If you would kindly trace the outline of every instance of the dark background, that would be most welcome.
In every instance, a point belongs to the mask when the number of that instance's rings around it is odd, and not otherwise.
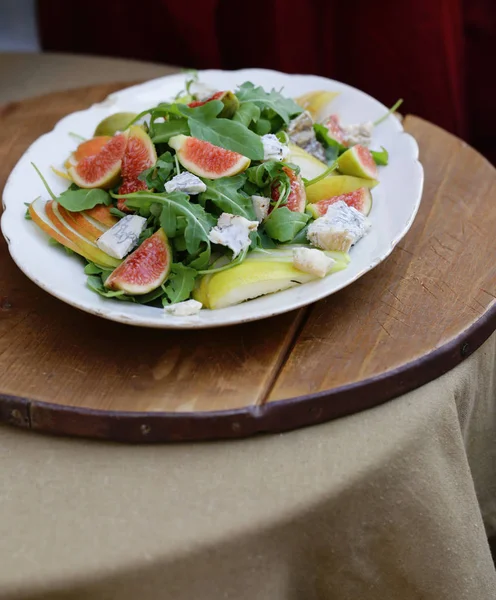
[[[87,0],[80,2],[53,0],[37,0],[41,46],[45,50],[127,57],[197,68],[219,68],[266,67],[293,73],[313,73],[337,79],[362,89],[390,106],[400,97],[406,99],[401,111],[417,114],[465,139],[496,163],[496,49],[496,0],[385,0],[381,2],[366,2],[362,0],[200,0],[142,0],[138,2],[121,0]]]

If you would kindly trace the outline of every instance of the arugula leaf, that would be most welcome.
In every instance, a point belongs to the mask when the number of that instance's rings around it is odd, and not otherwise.
[[[122,211],[121,211],[115,207],[113,205],[109,210],[110,214],[122,218],[128,215]]]
[[[284,97],[280,93],[273,89],[267,93],[261,86],[255,87],[253,83],[249,82],[244,82],[238,89],[235,94],[242,105],[247,102],[251,102],[255,104],[261,109],[271,109],[281,117],[286,124],[289,122],[290,118],[303,112],[303,108],[298,105],[294,100]]]
[[[239,189],[246,183],[246,174],[240,174],[240,175],[222,178],[214,180],[203,180],[207,187],[206,191],[200,194],[199,201],[204,207],[208,199],[224,212],[245,217],[249,220],[255,220],[255,214],[252,203],[251,198]]]
[[[147,304],[152,302],[163,296],[164,292],[163,288],[160,286],[147,294],[135,296],[134,299],[137,303],[143,304]]]
[[[199,271],[207,268],[210,262],[211,255],[210,244],[206,249],[198,254],[196,258],[189,263],[189,266]]]
[[[403,102],[403,99],[399,99],[387,112],[387,113],[373,123],[374,127],[378,125],[384,121],[400,107]]]
[[[292,244],[302,244],[309,245],[309,242],[307,236],[307,232],[309,225],[310,224],[307,224],[300,230],[290,242]]]
[[[92,208],[100,204],[108,205],[111,203],[111,199],[107,191],[96,188],[90,189],[79,189],[75,190],[69,189],[62,193],[57,199],[60,205],[70,212],[78,212]]]
[[[284,176],[286,179],[289,186],[290,183],[289,178],[283,169],[286,167],[294,170],[298,173],[299,169],[296,165],[272,160],[271,160],[249,168],[245,172],[249,182],[254,183],[257,187],[262,188],[274,182]]]
[[[195,284],[195,280],[198,274],[196,270],[190,267],[185,266],[181,263],[173,263],[171,266],[171,271],[166,283],[163,288],[168,301],[164,297],[163,301],[164,305],[168,303],[174,304],[188,299],[193,291]]]
[[[106,289],[103,284],[101,277],[97,275],[90,275],[87,279],[87,284],[90,289],[95,292],[104,297],[109,298],[114,298],[126,301],[135,301],[131,296],[124,297],[125,293],[122,291],[115,291]]]
[[[272,128],[271,122],[267,119],[263,118],[259,120],[258,121],[255,126],[255,131],[258,135],[262,136],[267,134],[271,132]]]
[[[233,117],[233,120],[241,123],[248,128],[252,122],[258,121],[261,112],[257,105],[251,102],[247,102],[240,105]]]
[[[139,180],[144,181],[149,189],[153,189],[159,192],[163,192],[165,183],[170,177],[173,172],[175,167],[175,163],[173,155],[168,150],[158,158],[154,166],[142,172],[138,177]]]
[[[292,240],[295,236],[306,224],[310,218],[308,214],[290,211],[287,207],[283,206],[272,211],[265,223],[265,231],[270,237],[281,242],[287,242]]]
[[[263,160],[264,154],[263,145],[259,136],[250,130],[240,122],[223,118],[216,118],[225,105],[217,99],[198,107],[192,108],[183,105],[179,105],[180,112],[188,118],[188,124],[193,137],[209,142],[215,145],[241,154],[253,160]]]
[[[160,123],[154,125],[154,130],[152,140],[154,144],[168,142],[171,137],[180,134],[189,135],[190,131],[186,117],[178,119],[167,121]]]
[[[91,262],[88,262],[84,269],[84,273],[88,275],[95,275],[100,274],[103,272],[103,268]]]
[[[330,136],[327,127],[319,123],[314,123],[313,127],[316,134],[317,139],[327,148],[335,148],[338,155],[342,153],[348,149],[348,148]]]
[[[370,151],[374,160],[376,164],[380,166],[384,166],[388,165],[388,161],[389,157],[388,151],[383,147],[381,147],[381,151],[376,151],[372,150]]]
[[[259,230],[250,234],[253,235],[255,240],[255,248],[269,249],[273,249],[277,247],[276,243],[268,236],[266,232],[262,230]]]
[[[169,194],[163,193],[136,192],[130,194],[116,196],[125,198],[127,207],[134,208],[150,207],[153,203],[162,204],[162,212],[160,218],[161,225],[171,238],[175,235],[178,215],[184,216],[187,221],[184,233],[188,253],[193,255],[199,252],[202,241],[210,247],[208,236],[210,230],[216,223],[215,218],[204,210],[202,206],[190,202],[187,194],[175,191]]]
[[[324,152],[326,159],[327,164],[330,165],[334,163],[338,157],[339,155],[339,151],[337,147],[335,146],[330,146],[326,148],[324,148]]]

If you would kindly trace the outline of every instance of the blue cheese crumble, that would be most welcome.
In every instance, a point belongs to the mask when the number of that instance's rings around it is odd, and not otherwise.
[[[259,223],[256,221],[250,221],[244,217],[227,213],[222,213],[218,220],[217,225],[210,230],[208,238],[211,242],[225,246],[229,248],[233,251],[233,259],[237,257],[241,251],[245,250],[250,246],[251,242],[249,234],[257,229]]]
[[[139,236],[146,226],[147,220],[143,217],[135,215],[129,215],[124,217],[117,223],[100,236],[96,241],[97,246],[104,252],[113,257],[119,259],[124,258],[138,243]]]
[[[176,191],[183,192],[192,195],[198,194],[206,191],[207,188],[205,183],[197,176],[189,172],[185,171],[177,175],[165,184],[165,192],[170,193]]]
[[[324,216],[317,219],[309,225],[307,232],[307,237],[311,244],[319,248],[330,251],[348,252],[351,246],[361,239],[370,229],[371,225],[369,220],[361,213],[341,200],[330,206]]]
[[[282,161],[288,156],[289,152],[289,148],[286,144],[281,143],[275,134],[266,134],[261,137],[262,142],[264,151],[264,161],[274,160],[275,161]]]

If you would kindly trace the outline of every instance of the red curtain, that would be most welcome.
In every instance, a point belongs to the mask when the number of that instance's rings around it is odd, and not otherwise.
[[[492,0],[387,0],[380,2],[320,0],[252,0],[248,3],[229,0],[207,0],[183,2],[179,0],[141,0],[137,3],[118,0],[87,0],[83,3],[61,2],[57,0],[40,0],[38,4],[42,45],[45,50],[75,52],[135,58],[198,68],[221,68],[264,67],[295,73],[313,73],[335,78],[360,88],[390,106],[399,96],[405,99],[404,111],[417,114],[468,140],[492,158],[496,158],[496,120],[494,114],[494,81],[493,46],[496,39],[496,1]]]

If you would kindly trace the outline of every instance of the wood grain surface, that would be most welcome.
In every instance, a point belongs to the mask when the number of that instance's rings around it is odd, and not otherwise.
[[[12,262],[3,238],[0,242],[0,419],[37,430],[131,441],[155,441],[243,436],[262,431],[280,431],[317,422],[373,406],[437,377],[474,351],[495,330],[496,271],[494,261],[496,246],[496,169],[459,139],[415,117],[407,116],[403,126],[418,140],[426,177],[423,202],[411,231],[387,260],[351,286],[315,305],[272,319],[216,330],[172,332],[133,328],[85,314],[51,297],[31,283]],[[0,187],[27,146],[66,114],[90,105],[123,86],[115,84],[57,93],[0,107]]]

